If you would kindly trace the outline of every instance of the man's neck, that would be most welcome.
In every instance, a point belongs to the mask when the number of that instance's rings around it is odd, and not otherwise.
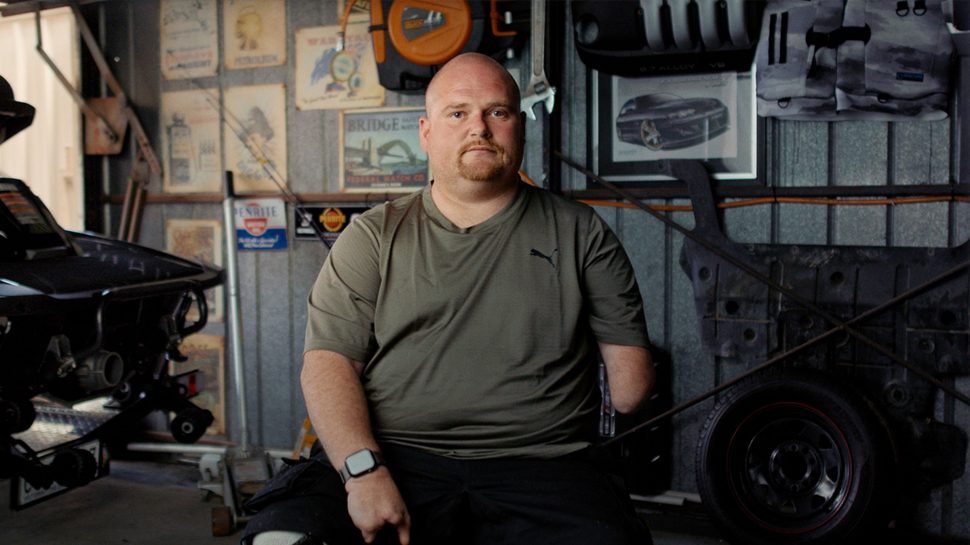
[[[453,182],[436,181],[432,184],[431,193],[434,204],[443,215],[456,226],[460,228],[467,228],[485,222],[503,209],[511,202],[517,191],[518,180],[514,180],[506,183],[459,181]]]

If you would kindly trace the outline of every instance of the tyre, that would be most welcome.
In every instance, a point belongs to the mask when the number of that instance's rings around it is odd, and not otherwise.
[[[213,414],[209,411],[194,406],[180,410],[170,424],[170,430],[174,439],[181,443],[194,443],[203,435],[208,427],[214,420]]]
[[[30,399],[0,399],[0,433],[13,434],[28,430],[32,425],[36,417],[36,411]]]
[[[873,531],[886,528],[898,498],[898,482],[896,457],[888,427],[862,395],[832,378],[817,372],[787,370],[757,374],[733,386],[716,404],[703,426],[696,454],[697,485],[704,503],[729,534],[745,545],[767,544],[861,543],[873,539]]]
[[[82,486],[88,484],[97,476],[98,463],[93,453],[83,449],[74,448],[57,453],[50,466],[56,482],[64,487],[71,488]]]

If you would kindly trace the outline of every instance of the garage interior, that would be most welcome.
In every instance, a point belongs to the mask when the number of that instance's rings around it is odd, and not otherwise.
[[[14,90],[10,103],[36,106],[35,122],[0,145],[0,190],[51,209],[64,245],[121,256],[134,243],[151,259],[162,259],[187,280],[136,292],[162,314],[179,314],[174,326],[129,309],[127,292],[108,288],[93,312],[66,313],[58,297],[16,300],[23,279],[44,277],[44,253],[11,253],[0,260],[0,468],[0,540],[4,543],[236,543],[248,516],[241,501],[279,468],[279,458],[305,454],[313,440],[299,383],[308,292],[333,241],[353,215],[428,184],[427,162],[413,137],[427,79],[442,62],[461,51],[480,51],[501,60],[523,89],[527,144],[521,172],[534,184],[592,205],[617,234],[634,264],[660,380],[645,414],[601,416],[600,440],[618,456],[631,493],[657,544],[829,542],[853,533],[851,520],[879,521],[886,543],[970,543],[970,476],[967,472],[970,408],[970,2],[930,0],[870,3],[859,0],[639,0],[589,1],[453,0],[436,7],[470,13],[465,41],[442,38],[415,54],[389,29],[404,10],[428,7],[418,0],[150,0],[9,0],[0,3],[0,40],[16,41],[22,58],[0,57],[0,74]],[[65,384],[45,371],[53,353],[64,363],[72,327],[84,331],[74,348],[78,362],[97,356],[102,381]],[[150,352],[86,349],[94,322],[100,339],[167,336]],[[38,80],[65,96],[70,107],[48,110]],[[66,161],[78,177],[26,168]],[[64,132],[71,149],[53,149],[50,134]],[[66,57],[53,53],[54,33],[66,38]],[[336,45],[343,28],[352,60]],[[13,337],[29,323],[31,342]],[[388,19],[388,31],[373,27],[377,16]],[[43,280],[56,285],[69,268]]]

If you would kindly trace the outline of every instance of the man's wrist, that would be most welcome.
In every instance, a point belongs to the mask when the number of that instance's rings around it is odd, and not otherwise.
[[[365,488],[376,485],[386,480],[393,482],[391,475],[387,467],[382,465],[376,469],[366,474],[356,477],[348,479],[344,484],[344,488],[348,493],[355,489]]]
[[[366,475],[375,471],[384,465],[384,459],[380,452],[365,448],[352,453],[345,458],[343,466],[337,470],[344,485],[353,479]]]

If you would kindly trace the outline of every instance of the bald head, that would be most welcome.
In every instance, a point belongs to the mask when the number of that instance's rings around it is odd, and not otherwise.
[[[507,191],[518,183],[517,171],[523,156],[525,132],[518,88],[514,80],[503,66],[491,58],[481,54],[469,53],[456,57],[443,66],[430,83],[426,93],[426,114],[420,120],[419,135],[422,148],[427,154],[430,166],[440,191],[448,187],[475,188],[474,191]]]
[[[478,53],[463,53],[450,60],[434,75],[427,88],[425,95],[426,111],[431,112],[430,105],[440,97],[440,88],[444,82],[452,82],[456,80],[476,81],[482,78],[494,78],[502,82],[512,96],[514,104],[520,104],[520,91],[516,82],[507,69],[491,57]]]

